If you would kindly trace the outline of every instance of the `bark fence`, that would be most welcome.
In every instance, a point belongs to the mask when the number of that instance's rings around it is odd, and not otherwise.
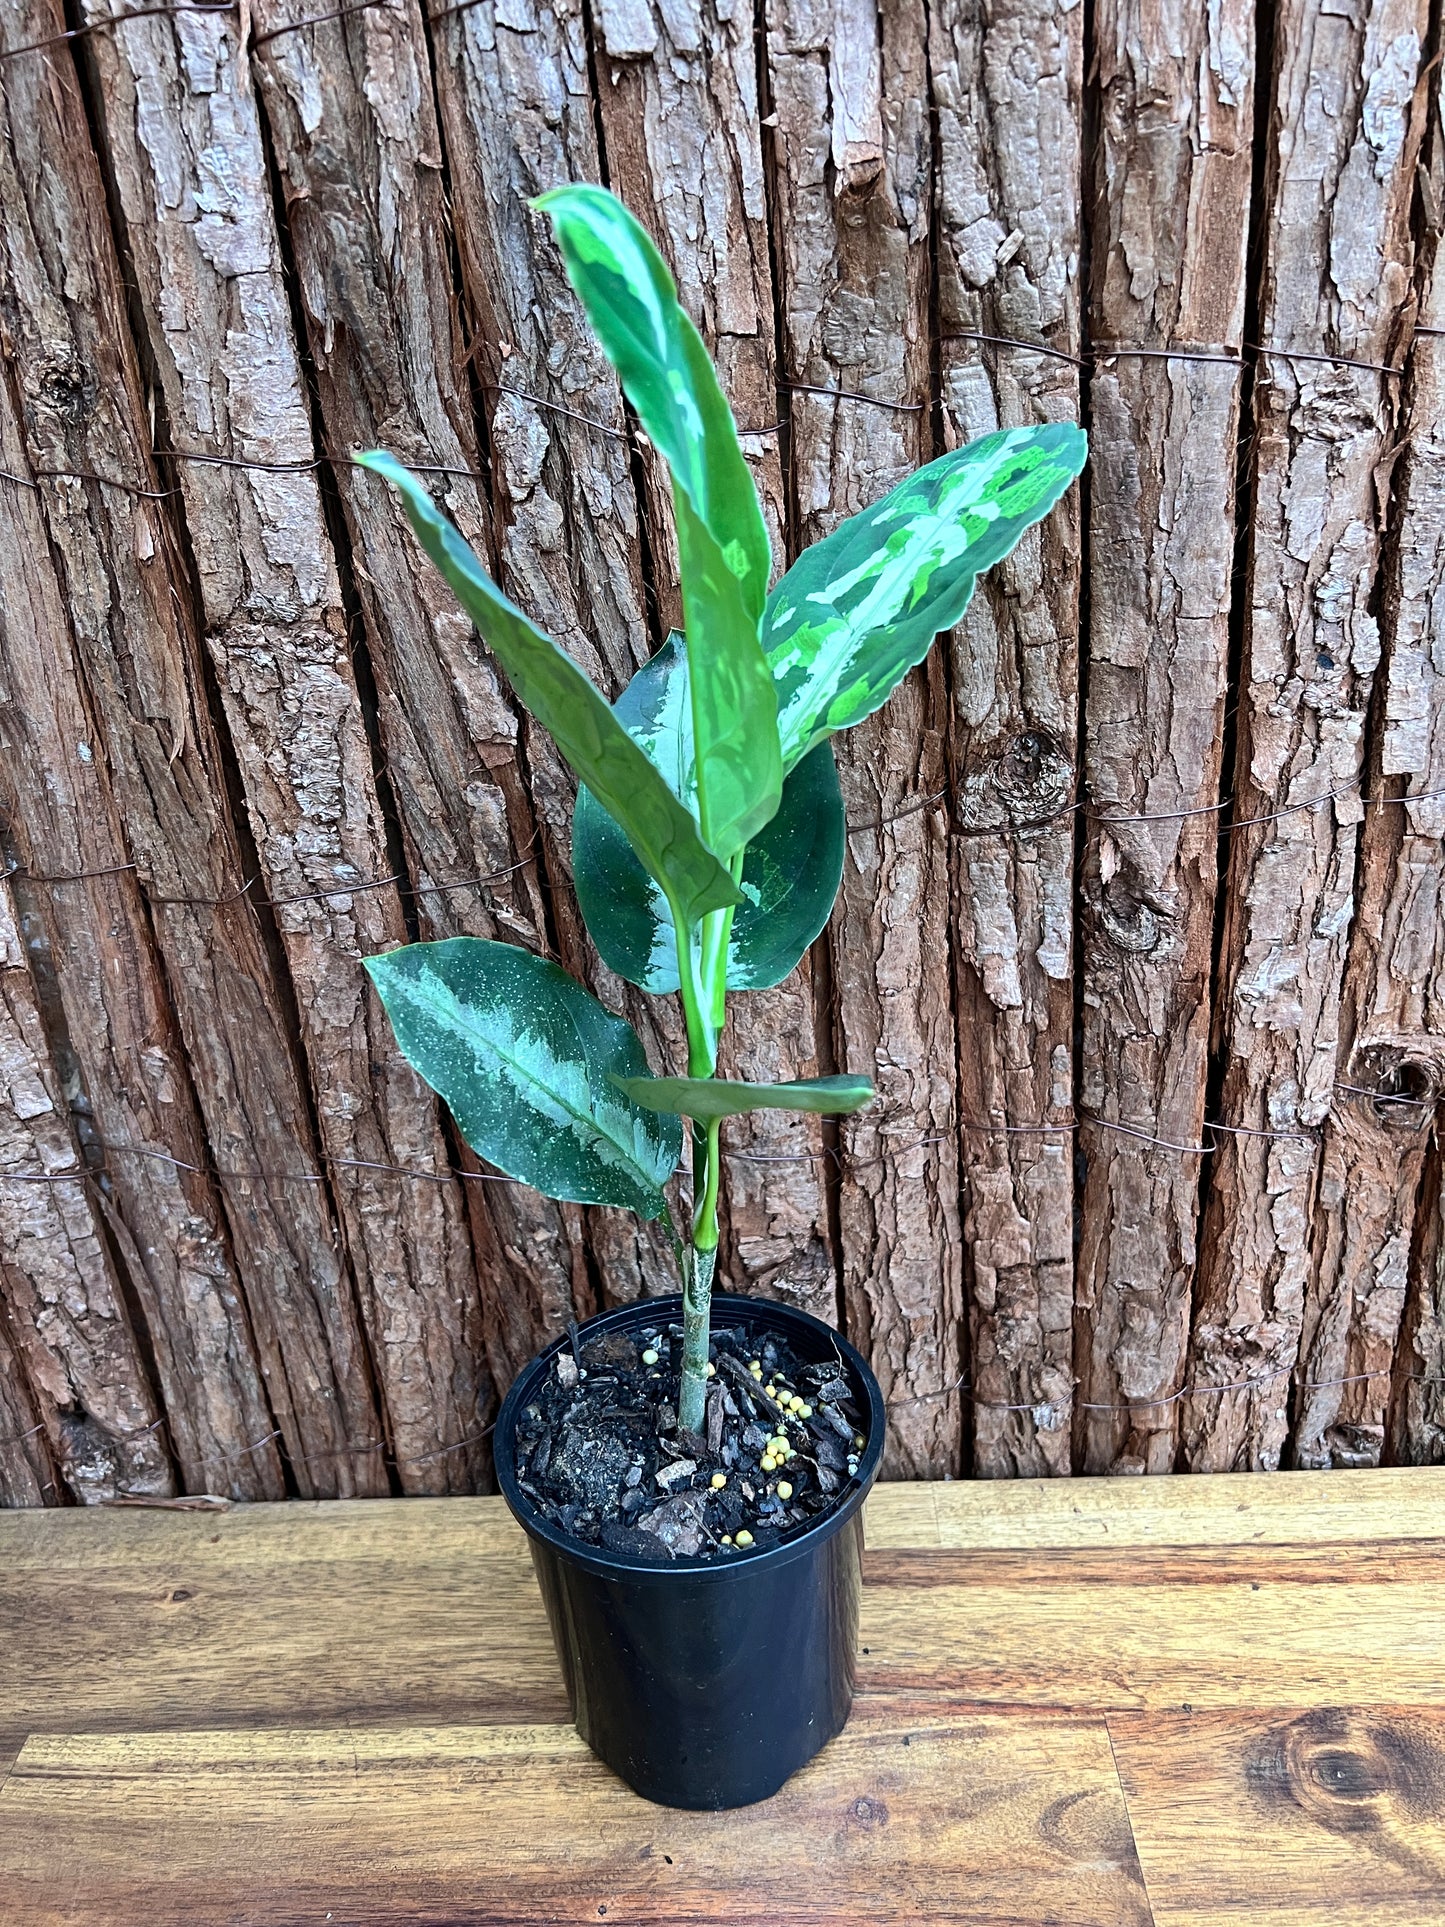
[[[667,487],[583,321],[532,197],[570,178],[604,179],[651,228],[721,366],[781,561],[959,440],[1016,422],[1082,418],[1094,448],[1085,484],[981,589],[962,624],[879,716],[838,743],[851,836],[832,927],[785,986],[737,1002],[730,1064],[748,1077],[870,1074],[881,1098],[856,1120],[762,1117],[731,1132],[725,1272],[837,1321],[871,1357],[889,1400],[894,1474],[989,1476],[1356,1465],[1445,1459],[1445,1177],[1435,1132],[1445,1054],[1445,267],[1434,273],[1445,191],[1437,20],[1425,0],[1218,0],[474,0],[135,4],[0,0],[0,1502],[17,1506],[208,1491],[247,1499],[478,1490],[499,1388],[568,1319],[673,1283],[665,1244],[620,1214],[551,1204],[479,1167],[395,1048],[358,959],[410,935],[507,937],[558,956],[676,1060],[679,1025],[640,1010],[593,956],[567,890],[571,785],[352,450],[382,444],[419,469],[516,599],[615,693],[679,614]]]

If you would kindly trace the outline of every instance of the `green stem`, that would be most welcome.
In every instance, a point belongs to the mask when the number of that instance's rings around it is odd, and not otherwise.
[[[684,1339],[678,1421],[684,1430],[699,1433],[704,1424],[712,1290],[716,1268],[718,1239],[717,1212],[720,1175],[719,1120],[712,1120],[705,1129],[693,1123],[693,1216],[691,1245],[683,1265]],[[725,1020],[727,952],[733,916],[732,908],[704,916],[700,943],[695,950],[691,931],[675,913],[680,987],[689,1044],[689,1075],[707,1079],[715,1074],[717,1047]],[[735,877],[741,873],[741,851],[731,865]]]
[[[682,1430],[700,1434],[704,1422],[708,1356],[710,1345],[710,1309],[718,1241],[717,1213],[720,1159],[719,1150],[720,1120],[710,1120],[705,1132],[694,1132],[694,1175],[695,1203],[690,1260],[684,1270],[684,1335],[679,1420]]]

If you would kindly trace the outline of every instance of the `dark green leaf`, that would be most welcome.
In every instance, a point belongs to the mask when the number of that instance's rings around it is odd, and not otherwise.
[[[556,1199],[629,1207],[649,1219],[666,1210],[662,1189],[680,1157],[682,1133],[625,1096],[627,1082],[646,1079],[646,1060],[636,1033],[554,964],[514,946],[467,937],[410,946],[365,960],[407,1059],[447,1102],[465,1139],[488,1163]]]
[[[545,195],[537,203],[553,220],[568,274],[635,410],[669,469],[673,481],[698,765],[698,816],[707,845],[727,860],[768,821],[778,804],[783,774],[776,730],[777,698],[757,634],[771,566],[769,543],[755,487],[737,439],[735,424],[698,331],[679,304],[671,274],[645,231],[614,196],[599,187],[575,184]]]
[[[835,1115],[858,1111],[876,1094],[869,1080],[844,1075],[790,1083],[762,1084],[703,1078],[617,1077],[614,1082],[634,1103],[650,1111],[708,1121],[763,1110],[778,1110]]]
[[[691,924],[706,912],[740,901],[740,894],[728,872],[702,840],[695,820],[617,721],[611,709],[578,665],[505,597],[487,575],[463,537],[435,507],[423,485],[392,457],[380,452],[359,456],[359,462],[396,485],[419,541],[445,577],[505,671],[522,702],[553,737],[572,768],[614,818],[647,871],[677,903],[680,915]]]
[[[831,745],[822,743],[804,759],[786,780],[779,811],[747,850],[742,875],[743,902],[734,914],[726,980],[730,989],[765,989],[786,979],[827,922],[841,878],[846,826]],[[585,791],[579,794],[573,829],[573,883],[591,935],[609,969],[656,995],[678,988],[677,951],[668,906],[605,811]],[[686,660],[672,641],[636,674],[616,706],[616,714],[679,795],[691,795],[691,732]]]
[[[763,623],[763,644],[777,684],[784,769],[792,769],[811,747],[834,731],[852,726],[879,708],[908,671],[924,659],[936,634],[955,624],[968,604],[977,576],[1008,554],[1025,530],[1051,510],[1084,465],[1088,447],[1082,430],[1070,423],[1004,430],[981,438],[917,471],[871,508],[853,517],[799,558],[770,595]]]

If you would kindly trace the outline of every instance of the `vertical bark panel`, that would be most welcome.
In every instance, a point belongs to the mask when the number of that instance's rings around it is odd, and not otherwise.
[[[0,1503],[34,1505],[59,1498],[44,1488],[49,1457],[76,1499],[91,1503],[122,1494],[169,1494],[175,1490],[155,1398],[59,1089],[10,885],[0,881],[0,1306],[0,1435],[11,1442],[0,1449]],[[218,1464],[194,1467],[225,1479],[228,1468]],[[26,1436],[38,1424],[42,1438]]]
[[[961,1312],[952,1024],[949,1006],[946,856],[940,808],[909,808],[943,786],[946,711],[941,664],[936,654],[875,718],[834,740],[850,827],[841,896],[828,936],[834,997],[833,1048],[838,1067],[874,1078],[876,1105],[842,1126],[839,1219],[844,1310],[850,1335],[868,1351],[890,1405],[889,1467],[895,1471],[950,1472],[959,1466],[958,1323]],[[803,549],[886,493],[929,454],[927,273],[931,147],[928,130],[926,48],[923,7],[861,0],[775,0],[768,13],[768,59],[777,123],[774,167],[786,378],[797,386],[789,400],[791,480],[797,515],[795,547]],[[875,402],[835,400],[809,389],[853,392]]]
[[[655,0],[604,0],[597,12],[596,67],[607,171],[612,187],[651,232],[677,278],[682,303],[704,336],[737,421],[780,567],[786,553],[784,490],[779,453],[774,307],[752,9],[736,0],[686,0],[678,7]],[[831,1321],[838,1315],[833,1256],[828,1244],[823,1132],[817,1121],[773,1113],[728,1123],[723,1275],[730,1287],[765,1289]],[[806,962],[783,987],[733,998],[722,1066],[729,1074],[766,1079],[805,1077],[819,1070],[811,970]],[[666,480],[651,461],[644,496],[659,616],[664,629],[681,623],[675,544]]]
[[[472,334],[468,347],[485,418],[498,577],[509,594],[578,661],[609,696],[615,696],[652,651],[642,581],[637,500],[620,388],[566,279],[547,219],[528,206],[537,196],[572,180],[598,180],[600,166],[581,0],[520,9],[484,1],[440,17],[436,26],[438,96],[448,158],[461,277]],[[604,1298],[621,1299],[676,1287],[675,1270],[657,1231],[618,1213],[540,1203],[556,1227],[548,1239],[541,1215],[529,1228],[519,1219],[499,1237],[513,1309],[505,1343],[509,1374],[588,1303],[582,1243],[587,1239]],[[524,719],[515,753],[535,815],[547,895],[539,945],[555,944],[566,967],[590,981],[611,1006],[668,1035],[666,1013],[649,1012],[595,961],[571,894],[570,841],[575,782],[546,734]]]
[[[1098,365],[1090,389],[1093,472],[1088,694],[1084,722],[1085,794],[1093,810],[1127,820],[1089,825],[1081,895],[1083,979],[1081,1110],[1142,1135],[1088,1128],[1076,1299],[1079,1470],[1165,1472],[1173,1466],[1183,1372],[1196,1253],[1200,1158],[1168,1147],[1201,1143],[1207,1066],[1223,712],[1228,669],[1236,444],[1242,364],[1123,355]],[[1252,4],[1241,0],[1211,11],[1171,0],[1102,0],[1095,14],[1099,131],[1093,156],[1092,335],[1101,357],[1111,344],[1237,355],[1243,327],[1252,134]]]
[[[2,70],[11,109],[0,159],[0,197],[8,209],[0,273],[29,457],[39,471],[69,470],[112,477],[114,487],[49,479],[39,495],[78,650],[50,655],[45,673],[65,711],[93,716],[175,1006],[211,1147],[267,1398],[252,1396],[245,1437],[232,1441],[235,1452],[278,1425],[302,1494],[337,1497],[353,1491],[346,1438],[375,1434],[359,1330],[324,1185],[316,1184],[317,1147],[284,1010],[284,991],[249,895],[217,910],[215,900],[233,895],[246,867],[229,813],[224,758],[207,704],[204,667],[184,570],[158,503],[145,409],[98,166],[68,55],[60,56],[69,84],[57,85],[44,57],[20,57]],[[254,1498],[282,1496],[275,1449],[210,1472],[211,1487]],[[35,6],[30,30],[59,29],[59,9]],[[185,1369],[206,1380],[220,1373],[197,1352]],[[225,1175],[261,1169],[273,1179]]]
[[[532,950],[547,947],[535,823],[520,764],[518,718],[504,684],[454,597],[412,538],[394,490],[341,459],[346,452],[380,445],[432,476],[437,500],[482,555],[490,554],[491,536],[452,273],[443,162],[421,13],[412,5],[278,34],[290,11],[270,0],[255,10],[259,33],[256,69],[282,185],[326,444],[336,454],[335,473],[378,693],[380,734],[409,861],[421,936],[513,938]],[[461,1356],[485,1355],[503,1385],[572,1311],[571,1276],[577,1262],[564,1212],[525,1187],[478,1181],[466,1190],[479,1257],[480,1303],[465,1310]],[[481,1418],[487,1391],[480,1384],[458,1388],[468,1408]],[[483,879],[474,889],[445,888],[462,877]]]
[[[975,1424],[973,1469],[982,1476],[1051,1475],[1070,1471],[1073,1297],[1073,1145],[1065,1129],[1072,1107],[1073,788],[1077,733],[1080,517],[1077,490],[982,584],[955,638],[951,661],[958,818],[955,863],[957,1006]],[[1079,353],[1080,139],[1083,7],[1011,0],[984,9],[967,0],[943,0],[931,13],[930,50],[939,132],[938,310],[945,438],[950,446],[1004,426],[1079,418],[1079,373],[1066,358],[968,341],[970,332],[1047,343],[1065,356]]]
[[[474,1348],[477,1284],[465,1214],[432,1095],[402,1057],[359,960],[407,935],[396,888],[353,890],[392,871],[336,569],[318,484],[303,378],[291,325],[255,97],[232,19],[191,14],[135,23],[90,37],[107,147],[166,417],[177,449],[222,452],[245,467],[176,462],[204,619],[258,849],[294,985],[318,1115],[399,1475],[407,1491],[468,1490],[483,1473],[483,1449],[439,1450],[475,1433],[491,1387]],[[380,1483],[381,1456],[357,1429],[358,1462]],[[358,1373],[345,1390],[360,1412],[365,1388]],[[393,1176],[390,1165],[426,1176]]]
[[[1285,0],[1276,19],[1261,334],[1264,349],[1255,384],[1254,494],[1235,794],[1239,824],[1231,841],[1219,1040],[1226,1061],[1220,1119],[1227,1129],[1215,1154],[1191,1344],[1191,1378],[1205,1385],[1257,1380],[1248,1388],[1204,1394],[1186,1401],[1182,1429],[1187,1462],[1194,1470],[1276,1469],[1286,1441],[1290,1375],[1297,1360],[1311,1271],[1310,1219],[1319,1195],[1318,1133],[1336,1098],[1342,981],[1354,903],[1365,719],[1381,642],[1374,608],[1382,529],[1380,465],[1395,440],[1398,396],[1387,375],[1340,362],[1289,358],[1290,349],[1381,364],[1392,359],[1411,285],[1410,213],[1418,135],[1410,114],[1427,18],[1421,0],[1373,0],[1354,11],[1327,11],[1314,0]]]
[[[1315,1274],[1306,1308],[1292,1461],[1307,1468],[1377,1464],[1383,1449],[1391,1370],[1410,1282],[1410,1262],[1427,1147],[1445,1077],[1445,888],[1441,840],[1445,835],[1445,364],[1445,341],[1428,331],[1414,337],[1402,454],[1392,478],[1398,496],[1382,613],[1383,665],[1368,789],[1403,796],[1405,802],[1368,810],[1361,836],[1357,912],[1341,1000],[1341,1088],[1324,1128],[1313,1253]],[[1445,276],[1436,253],[1428,266],[1418,320],[1427,331],[1445,329]],[[1406,1457],[1422,1457],[1423,1412],[1440,1407],[1407,1382]],[[1439,220],[1445,164],[1437,119],[1425,198]],[[1433,1281],[1421,1277],[1417,1285],[1433,1301]]]

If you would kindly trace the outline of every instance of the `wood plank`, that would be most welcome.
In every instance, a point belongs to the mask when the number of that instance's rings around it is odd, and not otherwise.
[[[1393,1542],[1371,1545],[1252,1548],[1159,1548],[1051,1553],[881,1551],[868,1555],[861,1631],[862,1679],[877,1691],[931,1692],[991,1704],[1061,1705],[1081,1709],[1280,1706],[1368,1699],[1420,1706],[1438,1704],[1442,1692],[1438,1626],[1445,1607],[1445,1547]]]
[[[1193,350],[1198,360],[1127,354],[1097,364],[1089,388],[1093,467],[1088,694],[1084,719],[1084,775],[1091,808],[1121,821],[1090,826],[1082,872],[1082,1110],[1143,1135],[1088,1129],[1075,1319],[1078,1463],[1085,1472],[1170,1472],[1174,1462],[1195,1261],[1201,1160],[1166,1146],[1200,1144],[1205,1104],[1221,765],[1234,549],[1233,504],[1242,362],[1229,363],[1243,333],[1252,129],[1253,0],[1204,9],[1191,0],[1102,0],[1095,15],[1100,109],[1094,171],[1091,334],[1101,356],[1110,344]]]
[[[525,1722],[566,1718],[560,1678],[522,1535],[497,1499],[239,1507],[226,1514],[32,1512],[0,1517],[0,1625],[27,1629],[0,1645],[0,1700],[8,1722],[35,1731],[360,1720]],[[872,1502],[864,1607],[864,1688],[877,1693],[937,1691],[984,1702],[1105,1708],[1298,1704],[1302,1694],[1427,1704],[1440,1695],[1435,1628],[1445,1607],[1445,1524],[1427,1472],[1363,1474],[1381,1483],[1375,1504],[1341,1511],[1334,1540],[1324,1499],[1296,1523],[1259,1488],[1307,1481],[1252,1479],[1255,1504],[1197,1506],[1191,1521],[1204,1544],[1169,1547],[1185,1531],[1146,1508],[1111,1517],[1106,1496],[1151,1490],[1145,1482],[1093,1481],[1097,1504],[1032,1525],[1022,1504],[1008,1523],[950,1513],[954,1488],[938,1488],[938,1508],[925,1516],[906,1487],[885,1488]],[[1368,1545],[1393,1524],[1425,1542]],[[1186,1512],[1194,1482],[1174,1481]],[[1347,1484],[1320,1474],[1311,1486]]]
[[[1421,0],[1370,0],[1355,10],[1326,9],[1315,0],[1282,0],[1275,14],[1264,270],[1254,391],[1253,498],[1224,947],[1215,1031],[1224,1074],[1191,1337],[1189,1381],[1226,1388],[1182,1401],[1181,1433],[1186,1464],[1194,1471],[1275,1470],[1289,1431],[1289,1392],[1314,1273],[1310,1223],[1320,1192],[1319,1130],[1338,1101],[1340,999],[1356,891],[1366,721],[1380,648],[1381,479],[1401,431],[1398,385],[1378,367],[1394,360],[1413,298],[1411,216],[1422,114],[1410,112],[1429,9]]]
[[[891,1482],[875,1488],[865,1513],[867,1543],[871,1550],[1063,1550],[1088,1547],[1337,1545],[1380,1540],[1445,1540],[1445,1477],[1431,1468],[1392,1468],[1357,1472],[1346,1478],[1304,1474],[1134,1480]],[[0,1572],[59,1574],[130,1565],[138,1569],[184,1556],[209,1568],[309,1565],[321,1567],[392,1558],[403,1569],[428,1551],[480,1559],[520,1552],[524,1538],[500,1498],[243,1505],[212,1515],[157,1510],[50,1511],[0,1518]]]
[[[1068,806],[1076,781],[1082,492],[1076,489],[982,582],[952,640],[949,662],[955,788],[953,838],[956,1005],[974,1423],[972,1470],[996,1478],[1068,1474],[1072,1463],[1074,1146],[1065,1126],[1072,1117],[1074,821]],[[945,0],[930,9],[929,59],[938,129],[937,324],[946,446],[1004,427],[1080,418],[1080,301],[1079,274],[1084,7],[1039,0]],[[1055,356],[965,338],[969,332],[1048,343]]]
[[[876,1488],[865,1516],[870,1548],[940,1545],[953,1548],[1048,1549],[1095,1546],[1234,1546],[1364,1542],[1377,1539],[1445,1539],[1445,1479],[1433,1472],[1402,1468],[1354,1473],[1348,1479],[1314,1475],[1235,1475],[1228,1478],[1074,1479],[1063,1486],[1053,1481],[898,1483]]]
[[[1445,1712],[1324,1708],[1276,1716],[1249,1712],[1184,1716],[1111,1716],[1108,1722],[1157,1927],[1415,1927],[1440,1918],[1445,1882]]]
[[[772,1800],[735,1813],[685,1815],[639,1801],[568,1730],[545,1726],[311,1730],[61,1737],[29,1740],[0,1796],[0,1880],[15,1927],[105,1921],[159,1927],[252,1922],[487,1922],[685,1922],[910,1923],[1146,1927],[1150,1917],[1103,1722],[975,1716],[941,1720],[925,1708],[861,1707],[846,1732]]]

